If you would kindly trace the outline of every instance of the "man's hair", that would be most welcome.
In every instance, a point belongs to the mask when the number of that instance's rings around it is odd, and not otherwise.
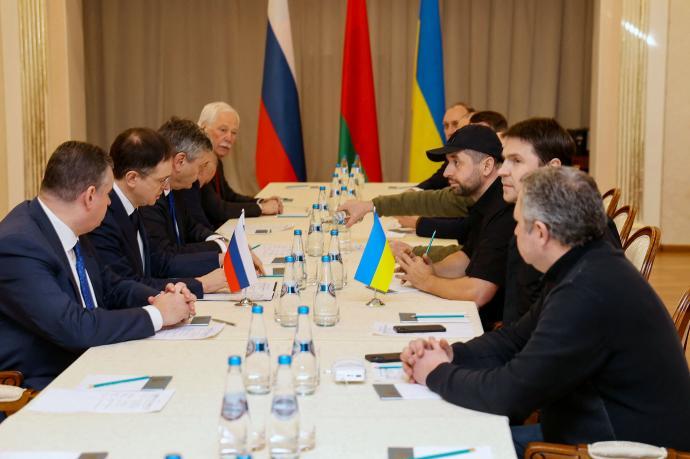
[[[122,179],[128,171],[135,171],[141,174],[146,175],[160,163],[172,157],[173,151],[166,139],[153,129],[140,127],[128,129],[119,134],[112,144],[110,150],[110,156],[113,162],[113,171],[116,179]]]
[[[558,158],[563,165],[570,165],[576,150],[575,142],[568,132],[553,118],[531,118],[512,125],[504,134],[504,137],[516,138],[530,144],[539,158],[541,165],[545,165],[554,158]]]
[[[478,124],[483,123],[487,125],[497,133],[501,133],[507,129],[507,120],[500,112],[488,111],[484,111],[474,112],[471,116],[469,120],[470,124]]]
[[[449,105],[447,109],[453,108],[459,106],[463,107],[468,113],[474,113],[476,110],[467,103],[462,101],[459,101]]]
[[[465,149],[460,152],[467,154],[472,160],[473,164],[477,164],[481,162],[484,158],[492,158],[494,165],[494,169],[500,168],[501,161],[491,155],[485,153],[470,149]]]
[[[580,170],[570,167],[541,167],[524,176],[522,180],[521,203],[522,216],[529,228],[536,221],[540,221],[548,227],[551,235],[562,244],[572,247],[583,245],[592,240],[602,237],[607,226],[607,219],[601,195],[593,178]]]
[[[195,160],[205,151],[212,151],[213,147],[211,142],[202,129],[197,124],[190,120],[172,117],[161,126],[158,131],[169,143],[175,152],[184,152],[190,162]]]
[[[219,101],[217,102],[212,102],[205,105],[202,110],[198,121],[198,125],[203,128],[208,125],[213,123],[216,119],[219,114],[225,112],[229,112],[235,114],[239,123],[240,118],[238,113],[233,107],[228,104],[224,102]]]
[[[108,168],[112,167],[112,162],[104,150],[97,146],[88,143],[77,141],[67,141],[58,146],[48,161],[40,187],[41,192],[46,192],[53,195],[66,202],[72,202],[90,186],[94,186],[98,189],[103,183],[104,177]]]

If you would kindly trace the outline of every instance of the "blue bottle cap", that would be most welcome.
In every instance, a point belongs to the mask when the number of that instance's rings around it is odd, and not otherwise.
[[[289,255],[285,257],[286,264],[287,263],[291,263],[295,261],[295,258],[291,255]]]
[[[314,203],[312,206],[313,209],[319,209],[319,205],[318,203]]]
[[[291,363],[291,356],[289,355],[280,355],[278,358],[278,364],[281,365],[290,365]]]
[[[165,459],[182,459],[182,456],[178,454],[167,454],[165,457]]]
[[[324,262],[329,262],[330,260],[330,256],[328,255],[322,255],[321,261]]]
[[[333,236],[337,236],[338,234],[338,230],[336,229],[332,229],[330,232],[331,235]]]
[[[344,190],[346,191],[347,190],[347,186],[343,185],[342,187],[341,185],[341,191]]]
[[[252,308],[252,313],[255,314],[262,314],[264,309],[262,305],[254,305]]]
[[[326,187],[322,185],[323,186],[319,186],[319,190],[321,191],[321,190],[325,191],[326,189]]]
[[[298,314],[301,315],[308,315],[309,313],[309,307],[304,305],[298,307]]]
[[[337,177],[337,173],[333,172],[335,173],[332,173],[332,177]]]
[[[240,366],[241,364],[241,357],[238,355],[233,355],[228,358],[228,365],[231,366]]]
[[[300,235],[302,234],[302,230],[300,229],[295,229],[294,231],[294,235]]]
[[[238,459],[252,459],[252,456],[248,454],[243,454],[245,455],[239,455],[235,457]]]

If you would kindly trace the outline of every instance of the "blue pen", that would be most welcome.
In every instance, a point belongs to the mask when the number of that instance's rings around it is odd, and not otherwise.
[[[95,388],[113,385],[125,383],[134,382],[147,379],[150,379],[150,376],[141,376],[143,377],[138,377],[119,380],[110,381],[91,385],[90,387]]]
[[[382,369],[401,369],[402,367],[402,365],[384,365],[386,366],[380,365],[382,366],[378,366],[375,368]]]
[[[436,230],[434,230],[431,237],[430,241],[426,249],[425,254],[426,255],[428,255],[430,249],[434,240],[436,234]]]
[[[261,246],[261,244],[258,244],[252,247],[251,248],[250,250],[253,250]]]
[[[435,314],[425,315],[419,315],[415,314],[415,318],[419,319],[420,318],[463,318],[466,316],[463,314],[441,314],[433,315]]]
[[[475,451],[473,447],[468,449],[458,450],[449,452],[431,455],[423,456],[411,456],[407,459],[435,459],[442,458],[459,455],[467,454]]]

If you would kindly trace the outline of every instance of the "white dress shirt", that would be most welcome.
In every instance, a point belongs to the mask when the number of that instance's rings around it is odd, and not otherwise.
[[[121,202],[125,210],[128,217],[135,211],[135,207],[133,205],[115,182],[113,185],[113,189],[117,195]],[[144,247],[141,235],[137,228],[137,239],[143,270],[145,271],[146,265],[145,267]]]
[[[38,198],[38,201],[56,232],[69,262],[73,277],[77,285],[79,285],[79,279],[76,268],[76,256],[74,248],[79,239],[74,232]],[[161,330],[163,324],[163,320],[160,311],[154,306],[149,305],[142,307],[150,316],[155,331]],[[85,273],[91,294],[94,307],[99,307],[94,294],[94,290],[89,276],[88,271],[85,266]],[[86,307],[84,299],[80,288],[78,289],[81,301],[83,307]]]

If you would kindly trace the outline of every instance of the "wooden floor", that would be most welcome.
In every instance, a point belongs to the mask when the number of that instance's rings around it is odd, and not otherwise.
[[[690,252],[669,252],[659,251],[656,257],[650,278],[650,282],[667,307],[671,315],[673,314],[683,293],[690,287]],[[686,353],[686,357],[690,364],[690,349]]]

